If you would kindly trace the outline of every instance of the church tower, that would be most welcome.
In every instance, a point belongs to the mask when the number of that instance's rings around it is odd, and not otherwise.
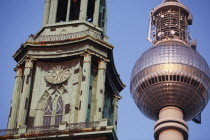
[[[106,34],[107,13],[106,0],[45,0],[45,8],[42,28],[34,35],[30,35],[28,40],[21,46],[13,56],[17,63],[15,70],[17,74],[16,75],[14,89],[11,106],[8,123],[8,128],[1,137],[7,139],[18,139],[22,138],[31,139],[41,139],[45,138],[49,139],[65,139],[88,140],[117,140],[116,132],[117,124],[118,101],[121,99],[120,92],[125,86],[122,82],[115,68],[113,57],[113,51],[114,47],[108,43],[108,38]]]

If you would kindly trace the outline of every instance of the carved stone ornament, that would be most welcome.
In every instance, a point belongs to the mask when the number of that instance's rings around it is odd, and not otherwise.
[[[23,73],[22,68],[17,68],[16,71],[16,77],[22,77]]]
[[[65,66],[57,65],[59,66],[55,66],[50,70],[49,70],[47,75],[46,76],[46,81],[52,84],[59,84],[64,82],[69,78],[70,74],[70,73],[69,69],[64,67]]]

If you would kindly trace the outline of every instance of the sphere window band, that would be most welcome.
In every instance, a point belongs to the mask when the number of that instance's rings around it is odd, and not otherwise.
[[[141,92],[142,92],[148,87],[161,82],[169,81],[180,82],[188,84],[196,88],[201,92],[204,93],[202,92],[206,91],[206,89],[203,84],[202,84],[198,81],[194,79],[191,79],[191,77],[182,76],[178,75],[165,75],[161,76],[153,77],[141,83],[139,87],[140,87],[139,90]]]
[[[49,98],[47,100],[46,105],[44,111],[43,122],[43,126],[58,125],[61,121],[62,123],[63,113],[63,104],[62,97],[60,96],[56,98],[55,97],[55,101],[50,95]]]

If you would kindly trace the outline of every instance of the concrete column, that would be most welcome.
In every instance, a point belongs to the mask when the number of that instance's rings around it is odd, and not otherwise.
[[[71,0],[68,0],[67,13],[66,20],[68,23],[69,19],[70,13],[71,4]]]
[[[87,10],[88,4],[88,0],[81,0],[80,13],[79,21],[80,20],[85,20],[86,21]]]
[[[29,106],[28,107],[29,103],[31,89],[32,75],[33,63],[33,59],[30,58],[26,60],[24,72],[24,80],[22,93],[19,107],[18,123],[18,127],[23,127],[25,125],[26,121],[26,116],[28,112]]]
[[[100,0],[95,0],[95,6],[93,20],[93,24],[98,26],[99,15],[100,5]]]
[[[87,117],[88,103],[89,92],[90,84],[90,80],[91,64],[91,55],[89,53],[85,53],[84,56],[83,67],[81,88],[80,95],[81,95],[80,97],[79,110],[78,121],[81,122],[86,122]]]
[[[22,67],[21,69],[20,67],[16,69],[16,76],[14,88],[13,93],[12,102],[11,107],[9,120],[8,125],[8,129],[13,129],[17,127],[17,119],[18,115],[19,103],[20,96],[22,85]]]
[[[48,24],[49,14],[50,10],[51,0],[45,0],[45,8],[43,22],[43,26],[46,24]]]
[[[188,140],[188,128],[187,124],[183,119],[183,114],[182,110],[176,107],[166,107],[162,109],[161,109],[159,113],[159,120],[156,122],[155,127],[155,132],[154,137],[155,135],[155,140]]]
[[[102,118],[103,111],[104,101],[105,84],[106,70],[106,62],[102,60],[100,62],[99,60],[98,69],[97,81],[96,94],[96,108],[95,117],[94,115],[95,119],[93,120],[97,121],[100,121]]]

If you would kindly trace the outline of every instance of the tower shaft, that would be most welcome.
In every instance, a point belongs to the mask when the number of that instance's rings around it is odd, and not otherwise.
[[[166,107],[160,110],[159,115],[159,120],[156,122],[155,127],[155,139],[158,140],[187,140],[188,138],[188,129],[187,124],[183,119],[183,114],[182,110],[176,107],[172,107]]]

